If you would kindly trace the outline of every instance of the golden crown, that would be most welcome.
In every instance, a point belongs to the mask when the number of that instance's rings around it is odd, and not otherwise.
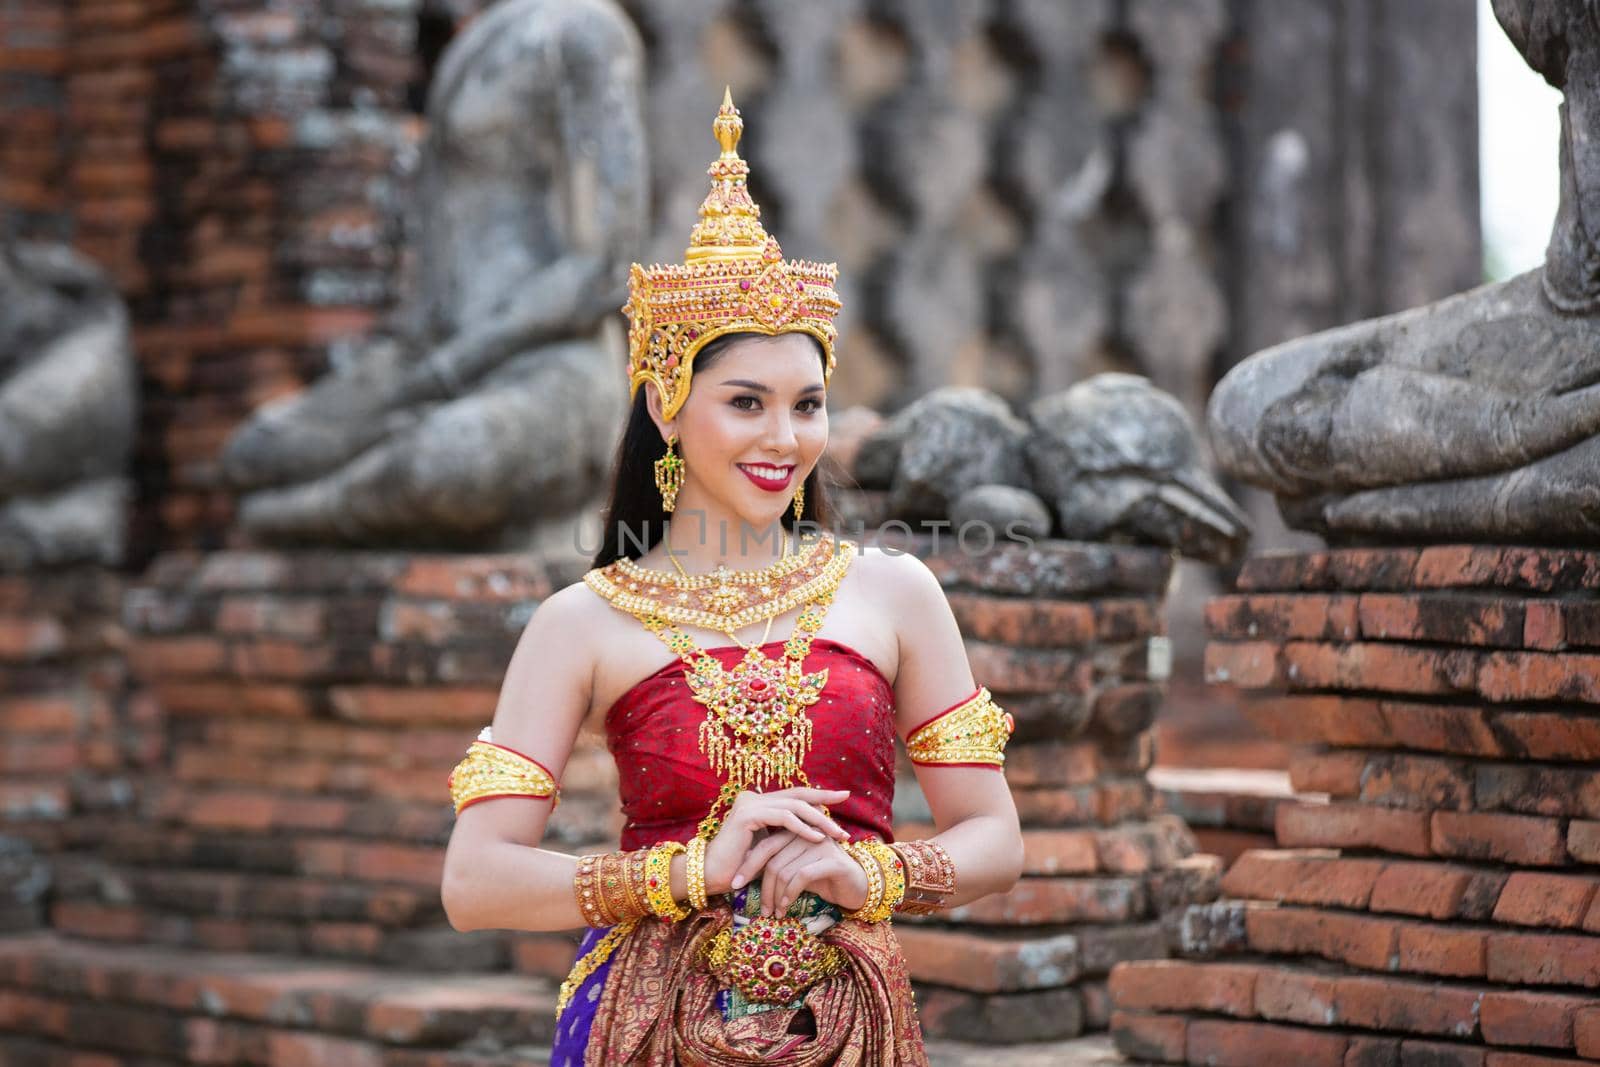
[[[629,319],[629,377],[631,397],[645,381],[654,381],[662,393],[664,418],[671,421],[689,394],[694,355],[707,343],[729,333],[754,332],[771,336],[799,331],[817,338],[825,354],[824,378],[827,383],[835,364],[834,345],[837,334],[833,321],[841,306],[836,287],[837,265],[784,259],[778,241],[764,231],[746,183],[750,166],[736,153],[744,123],[727,90],[712,127],[722,152],[708,169],[712,189],[702,203],[683,264],[631,265],[628,302],[623,309]]]

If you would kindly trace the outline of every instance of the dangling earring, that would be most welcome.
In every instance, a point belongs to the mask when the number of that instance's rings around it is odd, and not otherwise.
[[[654,471],[655,483],[661,494],[663,510],[670,513],[674,510],[677,493],[681,489],[684,478],[684,465],[682,457],[673,450],[679,438],[673,433],[667,442],[667,452],[660,458],[654,462]]]
[[[801,521],[802,515],[804,496],[804,484],[802,482],[797,489],[794,499],[793,506],[793,512],[794,518],[797,523]]]

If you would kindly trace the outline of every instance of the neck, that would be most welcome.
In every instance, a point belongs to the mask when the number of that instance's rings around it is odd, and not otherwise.
[[[681,495],[670,521],[668,535],[662,545],[664,553],[668,548],[681,567],[690,574],[710,573],[722,565],[732,570],[754,570],[771,565],[781,559],[786,542],[792,555],[796,550],[794,535],[783,528],[780,518],[775,518],[766,525],[757,526],[725,509]]]

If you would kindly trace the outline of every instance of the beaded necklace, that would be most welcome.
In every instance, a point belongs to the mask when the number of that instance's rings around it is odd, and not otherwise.
[[[805,672],[803,662],[850,561],[851,544],[824,534],[812,549],[755,572],[735,572],[722,568],[708,576],[684,575],[679,579],[612,564],[631,580],[649,584],[654,596],[646,596],[644,588],[622,590],[601,571],[591,571],[584,579],[600,596],[636,617],[684,661],[691,695],[708,710],[699,730],[699,747],[716,773],[725,777],[717,797],[698,827],[699,835],[713,837],[737,793],[748,788],[763,790],[770,784],[810,785],[802,765],[812,743],[812,723],[805,710],[819,700],[829,671]],[[687,621],[697,625],[707,610],[677,596],[691,585],[695,591],[749,588],[774,591],[776,599],[716,613],[711,628],[731,633],[732,618],[771,619],[800,603],[805,604],[779,659],[772,659],[758,646],[742,645],[746,654],[733,668],[725,668],[674,623]],[[813,564],[824,551],[829,555],[819,568]],[[733,596],[722,596],[722,604],[733,603]]]

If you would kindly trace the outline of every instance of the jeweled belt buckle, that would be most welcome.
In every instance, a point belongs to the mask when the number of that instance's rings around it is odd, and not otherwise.
[[[783,917],[755,917],[745,924],[725,929],[713,937],[705,952],[709,971],[720,980],[739,991],[750,1002],[766,1004],[792,1003],[815,983],[838,972],[845,964],[845,953],[809,931],[802,919]]]

